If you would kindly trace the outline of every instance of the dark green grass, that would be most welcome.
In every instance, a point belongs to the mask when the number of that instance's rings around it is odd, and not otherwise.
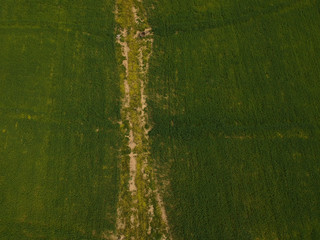
[[[150,7],[149,18],[155,33],[154,52],[148,86],[150,113],[155,124],[151,134],[153,155],[161,165],[160,172],[171,181],[165,199],[174,239],[320,239],[320,133],[319,129],[320,111],[320,65],[318,60],[320,56],[320,18],[318,4],[314,1],[248,1],[162,1],[157,3],[152,11]]]
[[[97,239],[103,231],[114,229],[117,198],[117,168],[118,128],[115,122],[119,117],[119,85],[116,70],[113,32],[114,26],[113,1],[68,1],[2,1],[0,13],[0,170],[0,239]]]

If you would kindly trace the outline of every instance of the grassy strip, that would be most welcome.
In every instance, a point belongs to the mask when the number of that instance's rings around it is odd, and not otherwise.
[[[145,18],[145,12],[141,2],[131,0],[127,1],[118,0],[116,6],[116,21],[117,23],[116,32],[119,43],[117,53],[118,65],[120,66],[121,90],[123,98],[121,113],[122,122],[121,123],[122,134],[128,136],[129,140],[124,139],[121,154],[121,182],[118,209],[118,236],[122,239],[124,238],[129,239],[133,238],[138,239],[167,239],[166,234],[166,228],[160,213],[161,212],[156,199],[154,178],[152,168],[152,161],[149,154],[149,150],[147,130],[147,125],[148,118],[144,101],[144,85],[147,80],[147,69],[148,59],[152,50],[152,34],[146,29],[150,29]],[[130,184],[134,185],[131,190]],[[129,184],[130,181],[134,182]]]

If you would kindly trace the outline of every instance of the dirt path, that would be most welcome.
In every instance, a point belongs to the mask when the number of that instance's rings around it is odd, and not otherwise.
[[[145,92],[145,87],[148,81],[147,76],[149,65],[149,60],[152,53],[153,40],[152,30],[148,24],[141,0],[116,0],[116,7],[115,12],[117,25],[116,30],[118,48],[117,55],[119,66],[119,70],[121,81],[122,98],[121,119],[120,126],[126,138],[123,142],[123,147],[121,151],[120,182],[120,189],[117,215],[117,232],[116,234],[118,239],[135,239],[140,240],[149,239],[172,239],[169,235],[169,228],[165,209],[160,196],[155,179],[155,174],[152,167],[153,164],[150,155],[150,150],[148,134],[150,130],[150,125],[147,110],[147,96]]]

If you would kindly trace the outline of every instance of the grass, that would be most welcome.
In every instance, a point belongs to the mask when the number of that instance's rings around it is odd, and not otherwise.
[[[318,0],[226,0],[222,1],[206,0],[189,1],[183,0],[144,0],[144,7],[148,12],[148,22],[153,30],[154,43],[148,82],[148,113],[153,122],[149,140],[168,214],[170,229],[175,240],[222,239],[256,240],[297,239],[316,240],[320,238],[320,148],[320,89],[318,81],[320,73],[319,59],[320,53],[320,7]],[[119,154],[127,143],[123,135],[128,123],[124,122],[119,130],[121,87],[121,56],[116,56],[114,1],[91,0],[74,2],[69,0],[39,1],[9,0],[2,4],[0,13],[0,239],[98,239],[115,231],[116,211],[119,190],[118,185],[126,184],[128,173],[122,177],[123,183],[119,183]],[[130,27],[129,18],[123,16],[117,24]],[[131,109],[133,118],[139,114]],[[133,92],[140,87],[133,84]],[[149,25],[140,24],[141,30]],[[140,210],[147,209],[141,203]]]
[[[161,210],[158,204],[156,196],[156,187],[152,165],[152,159],[150,159],[148,139],[146,133],[148,122],[147,107],[143,104],[144,94],[144,86],[147,81],[146,77],[147,75],[146,71],[150,53],[152,50],[152,36],[147,36],[143,38],[137,36],[137,31],[144,31],[150,27],[145,16],[145,9],[141,2],[134,0],[118,0],[116,3],[116,20],[117,24],[116,29],[118,40],[117,58],[121,83],[120,87],[121,89],[123,105],[121,107],[121,124],[122,136],[124,136],[121,150],[120,177],[121,184],[119,192],[119,197],[117,223],[117,235],[119,239],[137,239],[141,240],[148,239],[167,239],[167,232],[165,223],[161,217]],[[131,183],[134,187],[130,187]]]
[[[298,1],[197,1],[191,2],[182,1],[163,1],[157,3],[149,0],[149,20],[155,32],[154,51],[148,86],[150,113],[155,124],[151,134],[153,156],[158,162],[163,182],[170,180],[165,198],[174,239],[318,239],[320,234],[319,181],[319,148],[320,90],[318,82],[319,74],[319,9],[316,2],[304,0]]]
[[[75,5],[73,1],[20,1],[8,1],[2,4],[0,18],[1,37],[0,52],[0,80],[1,84],[0,95],[0,193],[0,239],[100,239],[104,231],[114,231],[117,199],[119,131],[117,121],[119,117],[119,83],[116,65],[113,34],[114,30],[113,1],[80,1]]]

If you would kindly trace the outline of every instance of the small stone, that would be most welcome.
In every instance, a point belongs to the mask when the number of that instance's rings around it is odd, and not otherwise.
[[[141,37],[145,37],[146,36],[146,32],[144,31],[142,32],[140,32],[139,35]]]

